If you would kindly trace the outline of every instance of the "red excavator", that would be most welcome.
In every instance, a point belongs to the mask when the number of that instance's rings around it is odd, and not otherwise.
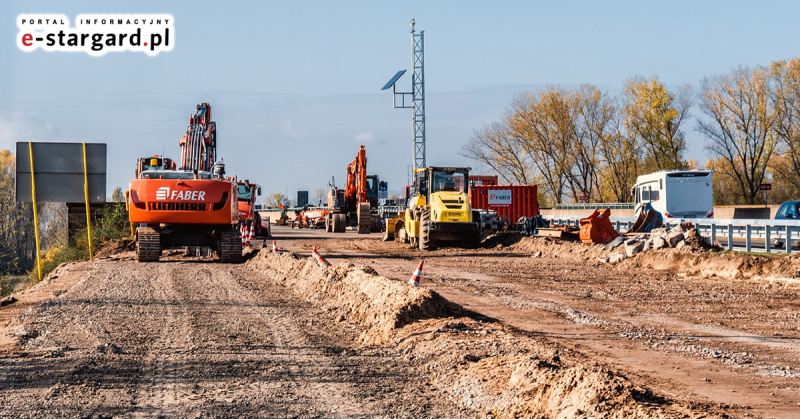
[[[344,189],[338,189],[333,182],[329,183],[331,189],[328,193],[327,199],[328,213],[325,219],[326,232],[344,232],[347,226],[356,226],[359,234],[381,231],[381,222],[380,217],[377,213],[378,201],[378,177],[374,175],[367,175],[367,162],[365,146],[361,145],[358,153],[354,161],[346,166],[347,182]]]
[[[159,260],[162,249],[192,246],[207,247],[216,251],[221,262],[240,262],[242,258],[241,236],[236,226],[239,220],[236,182],[225,176],[224,163],[216,161],[216,125],[211,119],[211,107],[207,102],[198,105],[185,134],[179,143],[182,149],[180,167],[170,159],[160,156],[138,159],[136,176],[126,193],[126,203],[129,213],[129,220],[136,228],[136,260],[142,262]]]

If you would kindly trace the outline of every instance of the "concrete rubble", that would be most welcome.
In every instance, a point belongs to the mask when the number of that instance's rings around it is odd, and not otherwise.
[[[676,225],[670,228],[663,227],[654,229],[648,234],[636,234],[629,236],[622,235],[602,246],[603,251],[609,254],[597,257],[597,262],[614,264],[628,258],[634,258],[640,253],[651,250],[673,249],[691,252],[705,251],[715,247],[705,238],[699,235],[697,231],[682,225]]]

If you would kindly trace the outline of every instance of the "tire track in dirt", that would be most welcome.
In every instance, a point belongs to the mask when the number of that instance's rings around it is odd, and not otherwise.
[[[283,288],[240,266],[198,262],[186,263],[173,260],[160,263],[94,262],[69,291],[41,305],[20,323],[36,333],[19,352],[0,358],[0,406],[0,417],[259,417],[282,418],[340,417],[365,418],[428,417],[467,418],[471,414],[437,397],[415,374],[412,367],[397,354],[380,348],[363,348],[354,343],[359,333],[345,323],[334,322],[331,314],[301,300]],[[408,388],[424,389],[409,393]]]

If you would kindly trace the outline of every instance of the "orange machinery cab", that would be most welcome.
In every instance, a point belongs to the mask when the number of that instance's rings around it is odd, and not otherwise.
[[[128,199],[129,218],[131,223],[138,224],[190,224],[213,225],[231,225],[239,222],[238,213],[239,205],[235,182],[222,179],[164,179],[160,178],[150,179],[144,178],[131,180]]]
[[[254,214],[254,206],[246,201],[240,200],[238,203],[238,220],[245,221],[249,221],[253,220]]]
[[[238,202],[238,220],[243,221],[253,221],[255,217],[255,207],[256,195],[260,193],[260,186],[244,181],[239,181],[236,183]]]

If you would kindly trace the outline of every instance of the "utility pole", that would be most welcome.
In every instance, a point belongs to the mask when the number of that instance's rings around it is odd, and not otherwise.
[[[412,136],[413,165],[414,169],[427,167],[426,158],[425,109],[424,51],[424,31],[415,32],[415,20],[411,19],[412,58],[412,81],[411,92],[396,92],[396,82],[407,70],[400,70],[385,84],[382,90],[393,89],[393,107],[397,109],[412,109]],[[405,99],[410,99],[410,105]]]

